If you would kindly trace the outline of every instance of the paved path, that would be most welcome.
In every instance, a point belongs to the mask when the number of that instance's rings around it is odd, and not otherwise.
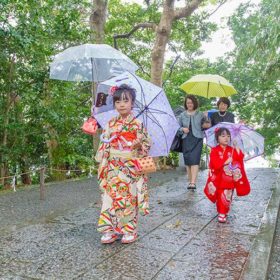
[[[272,248],[272,252],[270,262],[269,270],[268,275],[268,279],[271,280],[279,280],[280,278],[280,235],[280,215],[279,214],[276,227],[275,237],[274,235],[274,240]]]
[[[118,242],[112,245],[100,245],[100,236],[96,231],[96,224],[100,209],[99,194],[93,186],[96,182],[92,180],[87,180],[69,183],[69,190],[66,184],[53,185],[48,187],[46,202],[39,201],[38,190],[34,189],[0,196],[1,221],[0,260],[0,279],[137,279],[178,279],[240,279],[252,245],[258,233],[278,175],[275,169],[249,169],[248,174],[252,187],[252,192],[248,197],[235,198],[228,224],[217,224],[215,208],[204,196],[202,190],[207,174],[202,171],[198,184],[198,192],[186,191],[186,178],[182,172],[171,171],[152,179],[153,186],[150,192],[151,213],[148,217],[140,218],[139,231],[140,237],[138,241],[130,245],[122,245]]]

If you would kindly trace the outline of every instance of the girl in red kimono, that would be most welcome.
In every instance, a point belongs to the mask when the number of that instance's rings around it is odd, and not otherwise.
[[[217,146],[211,149],[210,158],[208,179],[204,191],[209,200],[216,204],[218,215],[218,221],[222,223],[226,222],[231,203],[234,190],[235,189],[238,196],[244,196],[250,193],[250,185],[245,172],[243,160],[244,155],[238,147],[234,147],[229,146],[231,139],[230,131],[226,128],[220,127],[215,133],[215,137],[218,144]]]

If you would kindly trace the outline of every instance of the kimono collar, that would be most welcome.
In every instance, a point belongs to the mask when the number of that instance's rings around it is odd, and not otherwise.
[[[118,116],[116,120],[116,122],[120,122],[124,124],[128,124],[132,122],[133,121],[135,117],[133,113],[130,113],[127,117],[123,119],[120,114],[119,116]]]
[[[219,150],[223,152],[225,152],[229,150],[230,152],[232,148],[232,147],[228,145],[225,147],[225,150],[219,143],[218,148]]]

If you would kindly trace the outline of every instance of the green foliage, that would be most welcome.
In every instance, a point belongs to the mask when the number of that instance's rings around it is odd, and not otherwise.
[[[279,74],[280,56],[279,52],[280,40],[280,27],[279,22],[280,2],[275,0],[263,0],[258,7],[248,4],[241,5],[236,14],[229,20],[229,25],[232,30],[236,48],[229,56],[227,60],[221,61],[217,64],[217,68],[234,84],[240,94],[233,96],[233,99],[235,104],[234,108],[238,113],[240,118],[257,127],[260,133],[266,137],[266,154],[269,155],[279,151],[280,142],[279,138],[280,134],[280,114],[279,110],[280,106],[280,97]]]
[[[180,54],[182,59],[193,60],[195,55],[200,53],[199,49],[203,40],[207,40],[210,38],[210,34],[216,29],[216,25],[210,23],[204,13],[199,14],[199,13],[189,18],[178,20],[173,25],[169,45],[169,55],[173,60],[176,56],[176,54]],[[111,45],[113,44],[113,34],[125,34],[129,32],[139,23],[150,22],[158,24],[160,20],[162,5],[162,1],[151,1],[152,3],[147,7],[135,3],[131,4],[124,3],[120,0],[111,0],[108,7],[109,11],[109,16],[106,25],[106,42]],[[150,79],[151,57],[151,52],[154,44],[155,34],[153,30],[149,29],[139,29],[128,38],[117,40],[118,48],[140,66],[140,75],[147,79]],[[169,70],[168,65],[171,63],[167,61],[165,75]]]
[[[87,170],[94,165],[92,141],[92,137],[81,133],[80,127],[90,112],[90,85],[86,83],[77,83],[49,80],[49,65],[56,53],[71,46],[90,42],[90,33],[88,20],[91,9],[91,2],[86,0],[48,0],[44,1],[26,0],[2,0],[0,4],[1,13],[0,18],[0,164],[7,167],[9,172],[21,171],[44,164],[54,168]],[[280,5],[278,0],[263,0],[259,9],[247,4],[240,7],[229,23],[236,46],[236,50],[227,57],[213,64],[206,60],[196,58],[200,53],[201,42],[209,40],[211,33],[216,30],[216,26],[209,22],[205,13],[197,13],[189,18],[176,21],[173,25],[164,68],[164,88],[173,108],[183,105],[185,95],[178,86],[195,74],[206,73],[220,74],[229,79],[240,93],[233,97],[233,108],[241,118],[253,124],[257,124],[260,132],[267,137],[267,154],[271,154],[279,148],[279,99],[279,46],[280,36],[278,20]],[[120,0],[110,0],[105,31],[107,45],[113,45],[113,35],[127,33],[137,24],[145,22],[159,23],[163,1],[152,1],[149,6],[124,3]],[[118,39],[118,48],[140,66],[139,76],[150,78],[151,56],[155,35],[151,29],[139,29],[128,39]],[[199,98],[201,110],[207,110],[213,107],[212,100]],[[176,165],[178,155],[172,152],[166,161]],[[180,57],[170,73],[176,55]]]
[[[1,164],[6,164],[12,172],[17,167],[21,170],[37,165],[48,163],[52,165],[65,163],[64,155],[85,155],[91,151],[91,141],[85,136],[81,136],[80,127],[89,110],[87,106],[79,106],[80,103],[89,97],[89,90],[73,83],[68,83],[57,81],[49,81],[49,65],[54,55],[63,49],[89,40],[89,32],[82,16],[81,12],[89,7],[87,1],[68,0],[48,1],[14,1],[1,1],[0,6],[1,13],[0,24],[0,65],[1,69],[0,84],[0,115],[1,125],[0,136],[1,140],[0,144]],[[57,141],[57,149],[50,160],[46,143],[51,139]],[[3,143],[5,135],[7,136],[7,145]],[[80,140],[75,143],[77,137]]]
[[[179,153],[175,152],[172,152],[172,150],[169,154],[168,158],[167,156],[166,164],[172,166],[177,167],[179,164]]]
[[[49,80],[49,64],[55,54],[70,46],[90,42],[90,34],[88,21],[91,5],[90,1],[84,0],[66,0],[26,1],[13,0],[0,2],[1,13],[0,20],[0,65],[1,69],[0,84],[0,121],[1,125],[0,136],[0,165],[8,167],[10,173],[20,172],[42,164],[52,167],[63,168],[67,167],[84,170],[93,165],[92,154],[93,154],[92,137],[81,133],[80,127],[90,110],[89,94],[90,90],[89,85],[85,83],[77,84],[68,82]],[[165,88],[173,106],[181,105],[185,94],[179,91],[177,86],[191,76],[204,62],[195,62],[194,57],[198,52],[202,40],[207,40],[215,26],[204,19],[202,13],[187,19],[182,19],[174,24],[170,40],[171,60],[167,61],[165,74],[166,84]],[[137,4],[128,4],[118,0],[109,0],[108,15],[105,29],[106,43],[113,46],[113,34],[128,33],[137,23],[150,22],[158,23],[160,19],[160,11],[163,1],[152,1],[148,7]],[[125,53],[141,67],[141,75],[149,80],[151,66],[150,57],[155,35],[150,29],[140,29],[129,39],[118,40],[119,49]],[[175,53],[180,53],[183,57],[175,69],[173,75],[169,77],[168,72]]]

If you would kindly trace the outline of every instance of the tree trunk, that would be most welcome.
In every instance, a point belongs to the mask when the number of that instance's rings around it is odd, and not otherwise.
[[[95,43],[100,44],[104,43],[105,35],[104,29],[105,27],[106,19],[107,7],[108,1],[106,0],[93,0],[93,10],[91,15],[90,16],[90,25],[92,32],[92,38],[94,42]]]
[[[26,156],[23,156],[20,161],[20,171],[21,173],[25,173],[30,171],[29,168],[29,166],[27,162]],[[32,183],[32,181],[29,173],[25,174],[22,174],[21,176],[21,180],[24,185],[31,185]]]
[[[4,102],[5,106],[3,109],[4,113],[3,130],[1,142],[1,147],[4,152],[7,148],[8,142],[8,128],[7,128],[9,124],[9,114],[13,104],[13,100],[15,97],[15,95],[11,86],[13,82],[14,76],[15,61],[12,57],[10,61],[9,77],[8,81],[9,85],[9,91],[7,94],[6,102]],[[8,176],[9,172],[7,160],[6,160],[4,155],[1,156],[0,169],[0,178],[2,178]],[[0,184],[5,185],[5,179],[1,179]]]
[[[171,33],[173,18],[174,8],[174,4],[175,0],[171,0],[169,1],[165,1],[161,18],[160,22],[156,30],[156,37],[154,46],[152,52],[151,75],[151,82],[159,86],[162,86],[162,77],[164,61],[164,57],[166,49],[167,44]]]
[[[154,46],[152,52],[151,75],[151,82],[159,86],[162,86],[162,77],[164,61],[164,57],[166,49],[167,44],[169,40],[172,28],[172,23],[177,20],[188,17],[196,10],[203,1],[204,0],[198,0],[186,1],[185,7],[175,9],[174,4],[176,0],[165,0],[164,3],[163,10],[160,21],[156,31],[156,37]]]
[[[10,109],[8,108],[7,108],[4,115],[4,119],[3,126],[4,126],[2,139],[1,144],[3,150],[6,150],[7,146],[7,143],[8,131],[7,127],[9,123],[9,113]],[[2,178],[8,176],[9,172],[8,171],[8,165],[6,160],[4,156],[1,156],[1,161],[0,174],[0,178]],[[4,185],[5,183],[5,179],[1,179],[0,184]]]
[[[32,183],[32,182],[31,178],[29,174],[24,174],[22,175],[21,176],[21,180],[24,185],[31,185]],[[24,172],[29,171],[27,170],[21,170]]]

